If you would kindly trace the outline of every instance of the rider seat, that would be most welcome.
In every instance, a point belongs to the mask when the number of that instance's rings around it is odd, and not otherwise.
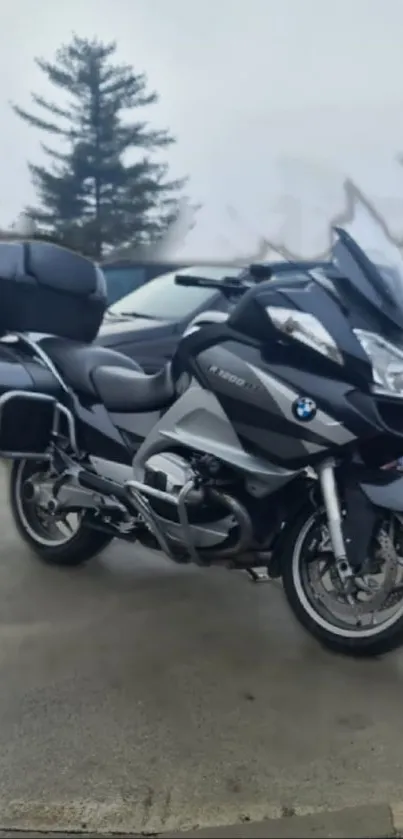
[[[173,400],[175,393],[171,372],[170,363],[161,368],[156,374],[148,375],[140,369],[119,368],[107,365],[98,367],[93,370],[92,378],[102,401],[108,410],[123,413],[155,411],[163,409]]]
[[[42,339],[41,345],[68,386],[81,395],[93,401],[101,401],[108,410],[119,413],[131,413],[161,410],[173,400],[175,393],[169,365],[153,375],[146,375],[137,363],[128,357],[114,350],[95,345],[89,345],[52,337]]]

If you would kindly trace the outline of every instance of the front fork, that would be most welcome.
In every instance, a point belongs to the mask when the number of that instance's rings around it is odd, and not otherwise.
[[[329,460],[317,467],[317,473],[321,489],[322,496],[326,512],[331,544],[339,577],[344,587],[348,588],[354,574],[348,558],[343,530],[343,516],[335,476],[335,461]]]

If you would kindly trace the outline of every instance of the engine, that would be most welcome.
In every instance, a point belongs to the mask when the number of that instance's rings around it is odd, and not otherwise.
[[[145,465],[144,484],[171,497],[171,501],[164,498],[149,496],[149,500],[156,522],[170,542],[185,547],[190,542],[201,557],[215,559],[235,556],[249,547],[253,538],[251,518],[246,507],[229,491],[228,480],[209,474],[206,458],[198,455],[191,461],[175,452],[168,451],[151,456]],[[212,471],[215,464],[211,463]]]

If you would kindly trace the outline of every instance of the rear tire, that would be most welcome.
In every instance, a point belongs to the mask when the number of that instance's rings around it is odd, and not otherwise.
[[[351,630],[350,634],[335,623],[332,627],[330,622],[325,620],[322,615],[309,600],[303,588],[300,571],[300,567],[304,561],[303,554],[304,545],[310,534],[318,513],[311,507],[305,510],[296,521],[286,541],[282,562],[282,577],[285,595],[292,610],[301,625],[313,636],[325,646],[335,652],[358,657],[373,657],[382,655],[398,647],[403,644],[403,605],[393,620],[386,620],[384,630],[381,624],[374,626],[372,634],[363,635],[365,629]]]
[[[113,537],[99,531],[86,527],[83,522],[79,522],[77,530],[63,542],[55,540],[53,545],[51,539],[43,536],[38,523],[38,532],[36,533],[32,521],[32,510],[31,514],[31,520],[28,516],[27,503],[23,497],[22,488],[24,481],[34,472],[38,472],[43,465],[31,461],[21,460],[14,461],[10,471],[9,484],[9,494],[12,517],[19,535],[41,560],[51,565],[66,567],[70,567],[82,565],[104,549],[111,542]]]

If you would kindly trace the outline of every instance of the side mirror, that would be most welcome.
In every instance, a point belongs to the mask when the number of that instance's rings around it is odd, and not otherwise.
[[[267,265],[259,263],[249,265],[249,272],[252,277],[256,280],[260,280],[261,281],[269,279],[272,275],[273,272],[271,267]]]

